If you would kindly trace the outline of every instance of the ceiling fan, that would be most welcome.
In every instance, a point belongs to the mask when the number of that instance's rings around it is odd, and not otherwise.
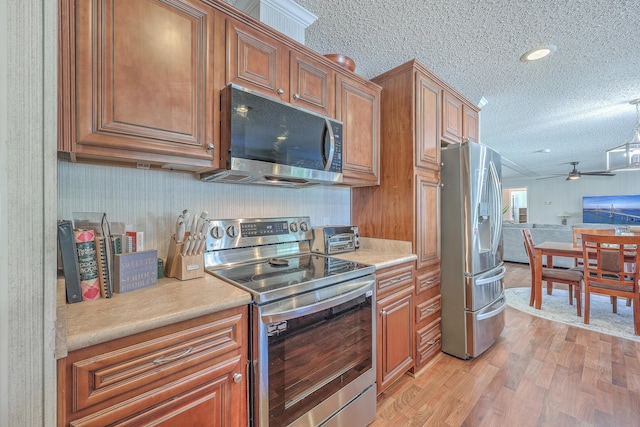
[[[558,174],[548,177],[538,178],[538,180],[543,179],[554,178],[562,176],[566,176],[566,180],[576,180],[580,179],[582,175],[589,176],[615,176],[615,174],[608,171],[581,172],[577,168],[578,162],[568,162],[574,167],[567,175],[563,174]]]

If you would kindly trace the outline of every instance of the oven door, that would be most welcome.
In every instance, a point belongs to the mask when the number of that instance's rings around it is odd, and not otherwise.
[[[375,419],[375,393],[370,393],[371,388],[375,389],[375,329],[374,320],[375,298],[374,293],[375,275],[371,275],[326,287],[262,306],[255,306],[253,313],[253,342],[251,358],[254,368],[252,373],[253,425],[258,426],[319,425],[340,416],[351,425],[365,425]],[[350,406],[359,410],[349,410]]]

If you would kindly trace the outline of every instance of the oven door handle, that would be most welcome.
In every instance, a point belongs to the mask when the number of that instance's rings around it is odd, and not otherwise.
[[[336,306],[373,291],[373,286],[374,282],[370,280],[362,281],[363,285],[349,292],[316,302],[312,304],[300,307],[296,307],[291,309],[261,314],[261,318],[264,323],[274,323],[288,320],[310,314],[316,313],[329,308]]]

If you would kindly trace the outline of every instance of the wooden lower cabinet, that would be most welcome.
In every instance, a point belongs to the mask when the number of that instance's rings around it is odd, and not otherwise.
[[[439,264],[423,269],[416,271],[415,296],[415,322],[414,326],[415,334],[415,363],[412,371],[416,373],[436,356],[441,350],[441,297],[440,290],[441,276]]]
[[[246,306],[228,310],[71,352],[67,357],[58,361],[58,426],[104,426],[108,425],[129,426],[155,425],[160,426],[246,426],[247,422],[247,310]]]
[[[413,310],[414,279],[412,263],[381,270],[377,273],[377,351],[376,355],[377,363],[377,392],[380,393],[399,378],[408,370],[412,368],[414,363]]]

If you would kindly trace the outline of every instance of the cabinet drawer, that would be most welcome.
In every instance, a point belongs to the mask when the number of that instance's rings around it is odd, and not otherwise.
[[[435,292],[439,293],[437,290],[440,284],[441,280],[441,272],[440,268],[434,268],[436,269],[431,269],[421,274],[416,277],[416,282],[415,286],[416,290],[416,296],[424,292]]]
[[[416,365],[421,366],[435,356],[441,350],[441,318],[438,318],[416,332]]]
[[[382,294],[386,294],[390,292],[407,286],[408,285],[413,285],[414,276],[413,265],[411,264],[405,266],[388,270],[381,270],[377,275],[377,293],[379,297]]]
[[[415,315],[416,323],[419,323],[424,320],[432,316],[437,313],[438,318],[440,316],[441,304],[441,295],[436,295],[436,296],[423,302],[416,305],[416,311]]]
[[[72,384],[72,396],[73,400],[72,413],[102,403],[112,405],[134,396],[170,383],[175,380],[198,370],[234,350],[239,352],[243,339],[242,315],[239,314],[198,325],[146,340],[142,339],[137,343],[128,340],[123,347],[118,341],[111,342],[114,350],[105,352],[103,346],[93,353],[91,348],[75,352],[78,357],[69,356],[70,369],[69,373],[74,380]]]

